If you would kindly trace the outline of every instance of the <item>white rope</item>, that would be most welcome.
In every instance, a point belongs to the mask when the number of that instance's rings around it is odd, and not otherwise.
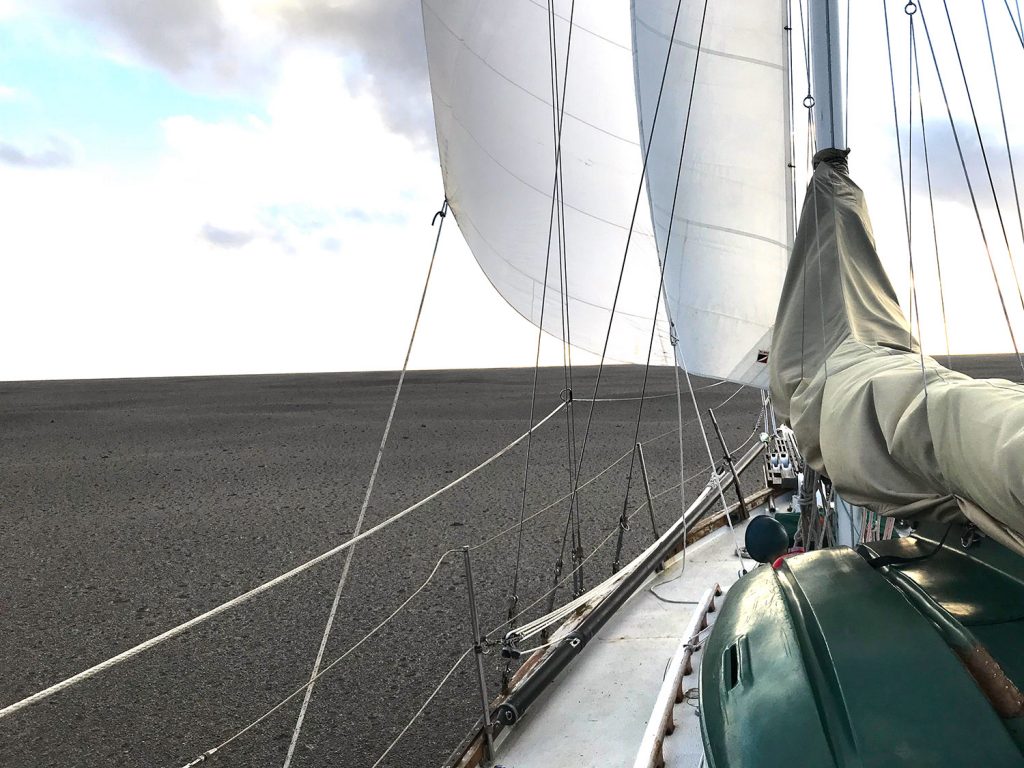
[[[357,536],[362,528],[393,423],[421,318],[446,216],[447,206],[447,200],[438,214],[441,218],[415,318],[403,363],[379,446],[370,475],[364,497],[353,532]],[[355,549],[354,546],[347,551],[339,579],[310,676],[311,683],[307,688],[297,717],[283,766],[289,768],[296,748],[314,687],[312,682],[317,676],[336,616],[341,596],[347,581]]]
[[[521,526],[555,507],[573,495],[569,492],[518,522],[502,530],[481,542],[471,547],[472,551],[478,549],[517,529]],[[635,453],[635,447],[627,451],[606,467],[577,487],[577,492],[594,482],[624,460]],[[649,445],[671,434],[682,434],[681,426],[672,428],[644,441],[644,445]],[[722,407],[736,396],[744,387],[740,386],[737,390],[715,407],[717,409]],[[657,499],[670,491],[679,488],[678,484],[656,494],[653,498]],[[698,388],[697,391],[714,387],[727,382],[723,380],[713,384]],[[704,470],[684,479],[688,482],[702,475]],[[681,496],[682,508],[685,509],[685,493]],[[680,421],[681,425],[689,424],[691,421]],[[680,451],[682,443],[680,438]]]
[[[645,400],[659,399],[663,398],[674,397],[678,393],[671,392],[641,397],[635,396],[621,397],[590,398],[573,396],[574,401],[589,402],[621,402]],[[723,379],[697,388],[696,391],[702,391],[720,386],[728,381]]]
[[[405,734],[421,715],[462,663],[474,648],[468,648],[459,658],[423,703],[411,719],[395,738],[387,748],[373,764],[370,768],[377,768]]]
[[[7,706],[0,710],[0,720],[8,716],[105,671],[233,608],[287,581],[377,533],[443,494],[493,462],[524,440],[533,431],[540,427],[554,416],[565,406],[564,401],[529,430],[480,464],[425,498],[362,533],[245,593],[98,664],[49,687]]]
[[[517,628],[513,634],[520,640],[528,639],[555,624],[581,607],[603,597],[614,589],[620,581],[639,567],[643,561],[653,553],[673,531],[670,529],[619,571],[587,592],[555,610]],[[701,502],[714,486],[721,487],[719,477],[716,472],[712,479],[690,507]],[[580,565],[592,557],[618,532],[617,525]],[[643,509],[645,505],[641,504],[630,514],[630,518]],[[524,609],[521,613],[540,602],[549,592]]]
[[[685,516],[686,502],[686,489],[685,466],[683,436],[683,414],[680,379],[679,374],[679,365],[673,365],[678,424],[678,445],[680,481],[679,485],[680,493],[680,509]],[[682,540],[682,559],[680,577],[685,573],[687,562],[687,548],[688,532],[684,525]],[[675,349],[678,343],[674,330],[674,323],[672,327],[673,349],[673,359],[675,356]],[[711,466],[711,473],[716,472],[712,461]]]
[[[205,761],[225,747],[268,718],[312,685],[317,680],[346,658],[385,626],[407,606],[432,580],[446,557],[460,550],[449,550],[441,555],[434,567],[423,583],[406,598],[392,613],[378,624],[339,657],[324,668],[314,677],[284,698],[263,714],[227,739],[186,764],[183,768],[191,768]]]

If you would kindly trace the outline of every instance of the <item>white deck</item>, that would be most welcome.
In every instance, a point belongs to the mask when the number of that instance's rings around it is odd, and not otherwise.
[[[668,664],[702,595],[717,582],[724,592],[738,577],[740,566],[730,529],[726,526],[688,548],[684,569],[681,555],[673,559],[662,573],[656,575],[609,621],[549,690],[537,701],[519,724],[505,732],[497,747],[498,757],[494,764],[508,768],[599,768],[632,767]],[[675,705],[676,731],[666,739],[664,752],[668,768],[700,766],[703,756],[695,702]],[[696,675],[686,677],[683,688],[696,688]],[[663,598],[691,603],[667,603],[651,594],[652,586]],[[742,543],[743,524],[736,526],[736,540]],[[694,656],[694,669],[698,669],[700,654]]]

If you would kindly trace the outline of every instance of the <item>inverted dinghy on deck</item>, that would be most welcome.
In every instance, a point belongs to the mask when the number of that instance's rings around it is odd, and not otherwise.
[[[965,664],[932,622],[861,555],[849,549],[827,549],[784,560],[778,569],[763,566],[734,585],[706,645],[701,673],[701,710],[709,766],[720,768],[815,766],[1020,766],[1024,760],[1011,732],[1018,724],[999,715]],[[882,542],[877,549],[910,553],[918,549],[912,543]],[[980,565],[976,576],[988,579],[990,588],[1001,589],[997,571]],[[917,574],[940,573],[943,566],[937,559],[929,566],[925,560]],[[1010,645],[1020,648],[1021,631]],[[921,548],[934,549],[934,544],[924,540]],[[988,540],[989,549],[1003,549]]]

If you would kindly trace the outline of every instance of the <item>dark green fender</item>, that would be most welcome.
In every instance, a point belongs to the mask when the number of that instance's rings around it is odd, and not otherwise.
[[[700,673],[701,722],[708,764],[714,768],[762,768],[804,766],[880,767],[903,766],[984,766],[988,768],[1024,765],[1021,749],[1012,735],[1021,719],[1001,718],[935,624],[880,570],[873,569],[864,557],[850,549],[829,549],[788,558],[777,571],[766,565],[741,578],[730,590],[708,640]],[[1002,595],[1003,618],[1011,620],[1005,598],[1008,584],[1017,583],[1015,597],[1024,595],[1024,587],[998,569],[980,562],[973,587],[984,595],[991,589]],[[1001,639],[1008,656],[1003,666],[1024,669],[1024,633]],[[883,554],[917,554],[929,542],[913,541],[880,547]],[[1017,618],[1024,614],[1024,602],[1011,601]],[[933,563],[926,561],[915,568],[919,575]]]

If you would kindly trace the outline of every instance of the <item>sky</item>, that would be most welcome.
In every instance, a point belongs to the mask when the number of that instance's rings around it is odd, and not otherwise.
[[[401,365],[437,231],[430,221],[444,199],[432,118],[419,4],[416,0],[151,0],[0,0],[0,267],[2,274],[0,380],[397,369]],[[924,344],[933,353],[944,352],[947,327],[954,352],[1009,351],[1009,338],[977,232],[935,81],[922,70],[939,227],[942,231],[947,323],[942,320],[932,250],[915,248]],[[411,364],[415,369],[533,365],[537,332],[502,300],[483,276],[450,217],[446,224]],[[871,5],[855,6],[850,87],[852,167],[869,200],[884,258],[900,296],[908,293],[906,241],[886,68]],[[1004,198],[1011,195],[1001,129],[979,39],[979,16],[957,8],[956,28],[974,41],[965,49],[997,185]],[[1000,2],[991,2],[999,58],[1019,72],[1021,49]],[[902,119],[906,121],[906,19],[897,7],[892,16]],[[1008,77],[1003,86],[1013,152],[1024,138],[1021,91]],[[915,145],[915,243],[930,240],[918,139]],[[990,237],[1003,288],[1014,285],[1000,235]],[[940,5],[928,4],[940,54],[949,55]],[[1024,230],[1010,207],[1006,223],[1012,248],[1024,255]],[[1024,341],[1024,300],[1007,287],[1012,321]],[[542,363],[561,364],[560,343],[545,338]],[[981,167],[977,140],[966,141],[973,174]],[[990,233],[997,232],[993,205],[980,201]],[[951,96],[963,121],[964,95],[950,81]],[[595,357],[576,352],[575,362],[594,362]]]
[[[390,0],[342,3],[191,0],[139,3],[124,0],[0,0],[0,264],[3,274],[1,380],[395,369],[401,367],[437,230],[430,224],[444,197],[436,154],[419,3]],[[411,363],[414,368],[533,365],[537,332],[499,297],[473,261],[451,217],[446,223]],[[548,339],[542,355],[548,363],[561,363],[561,345]]]

